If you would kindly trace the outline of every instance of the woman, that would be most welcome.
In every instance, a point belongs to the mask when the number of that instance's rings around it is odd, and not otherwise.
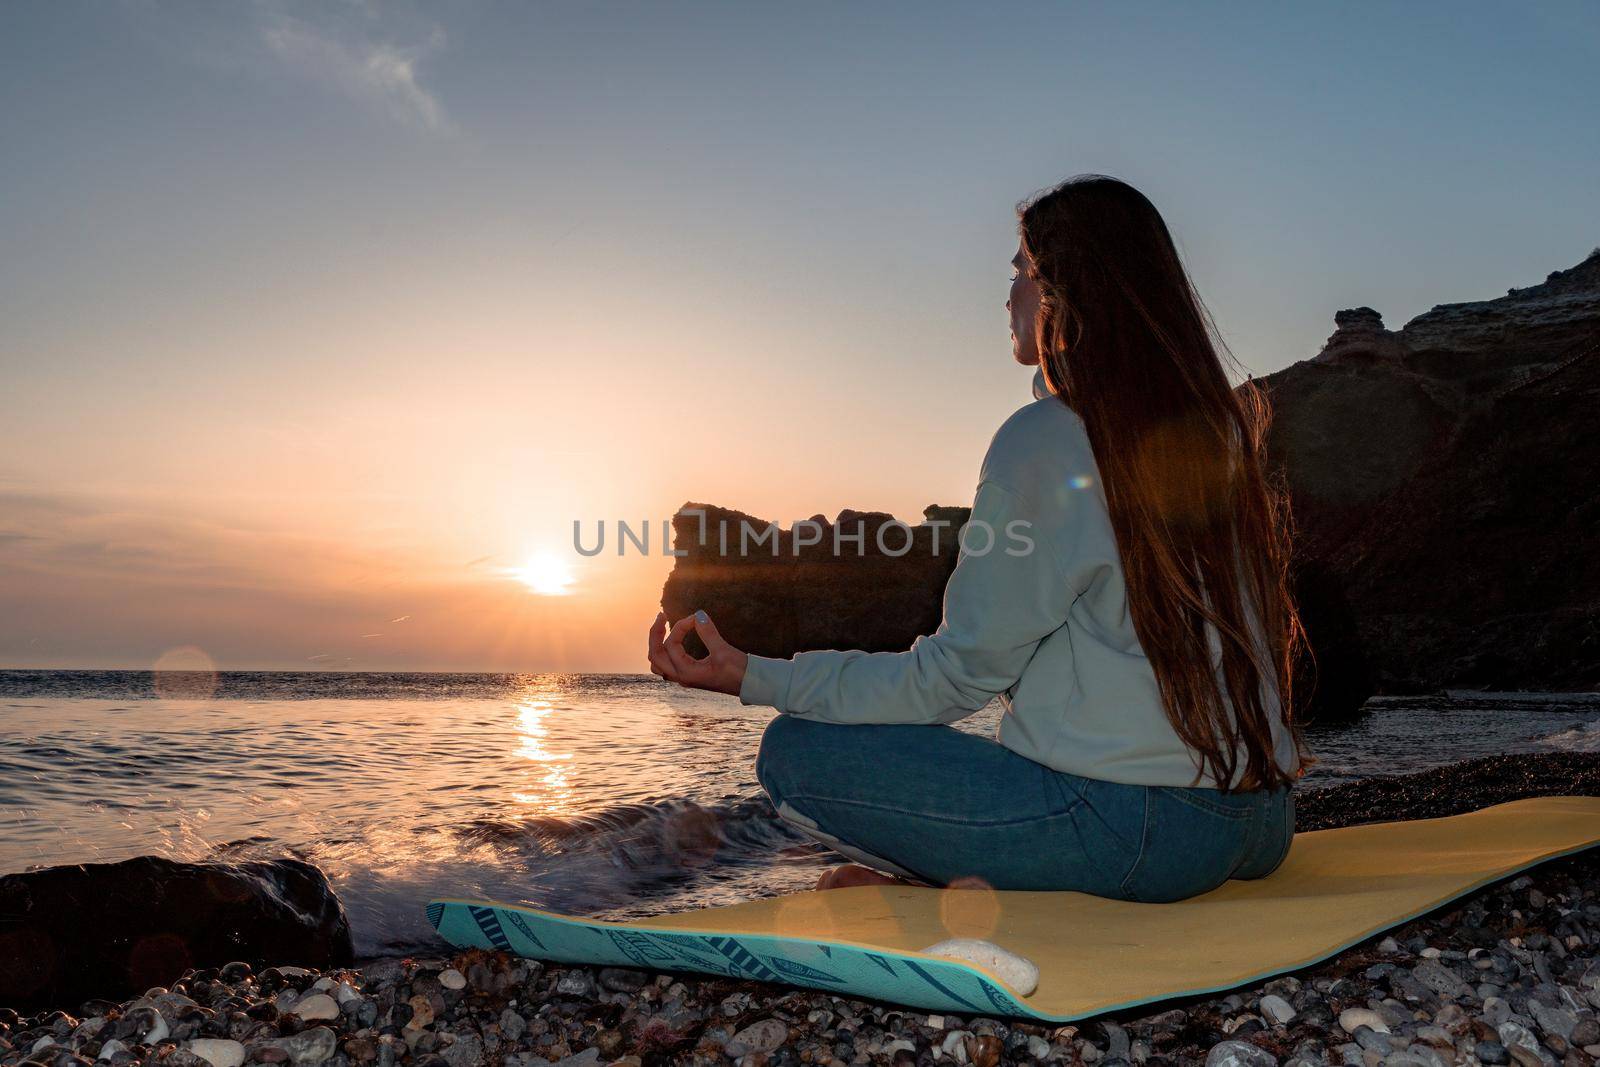
[[[1084,892],[1134,901],[1170,901],[1202,893],[1232,878],[1262,878],[1283,862],[1293,836],[1293,783],[1311,759],[1291,718],[1293,669],[1303,638],[1287,585],[1288,514],[1281,490],[1268,484],[1261,464],[1268,407],[1254,384],[1231,388],[1204,312],[1161,216],[1145,197],[1118,179],[1086,174],[1018,205],[1020,239],[1009,306],[1015,360],[1036,367],[1035,398],[996,432],[981,469],[969,530],[986,524],[994,536],[965,538],[945,592],[943,622],[906,652],[812,651],[783,660],[744,654],[724,641],[703,611],[672,625],[660,614],[649,632],[653,673],[781,711],[764,733],[755,771],[782,818],[859,863],[824,874],[818,888],[882,882]],[[994,741],[947,727],[999,696],[1006,708]],[[681,644],[694,629],[710,653],[696,661]]]

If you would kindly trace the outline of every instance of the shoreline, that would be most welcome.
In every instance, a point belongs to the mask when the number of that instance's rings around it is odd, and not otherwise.
[[[814,1063],[995,1067],[1003,1063],[1092,1063],[1107,1067],[1203,1063],[1220,1067],[1306,1067],[1321,1063],[1400,1067],[1511,1063],[1582,1067],[1600,1060],[1600,849],[1590,849],[1481,889],[1309,968],[1221,995],[1164,1002],[1158,1011],[1116,1013],[1065,1026],[939,1013],[742,979],[536,962],[485,952],[378,958],[347,968],[270,967],[257,974],[243,963],[194,971],[168,989],[123,1002],[100,1001],[26,1017],[0,1008],[0,1065],[219,1067],[285,1063],[292,1067],[527,1067],[688,1063],[775,1067]],[[1482,758],[1416,774],[1330,786],[1297,795],[1297,831],[1454,814],[1529,795],[1600,794],[1600,754],[1553,753]]]

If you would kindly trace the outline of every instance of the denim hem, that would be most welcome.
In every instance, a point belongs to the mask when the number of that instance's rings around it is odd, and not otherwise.
[[[816,822],[797,810],[786,800],[777,807],[777,813],[780,819],[845,857],[879,871],[931,885],[928,880],[895,863],[841,840],[822,830]]]

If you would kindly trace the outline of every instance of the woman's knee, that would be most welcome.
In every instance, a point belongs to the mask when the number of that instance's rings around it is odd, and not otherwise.
[[[804,732],[805,722],[792,716],[780,713],[771,720],[763,732],[755,763],[755,773],[759,783],[777,805],[781,800],[781,795],[788,790],[795,759],[802,752],[796,735]]]

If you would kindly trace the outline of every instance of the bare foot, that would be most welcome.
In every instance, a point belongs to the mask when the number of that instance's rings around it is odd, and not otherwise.
[[[949,883],[945,888],[954,889],[981,890],[992,890],[992,886],[984,879],[976,875],[966,875],[958,877]]]
[[[849,864],[829,870],[820,877],[815,888],[821,890],[849,887],[863,885],[912,885],[916,884],[905,879],[885,874],[859,865]]]

